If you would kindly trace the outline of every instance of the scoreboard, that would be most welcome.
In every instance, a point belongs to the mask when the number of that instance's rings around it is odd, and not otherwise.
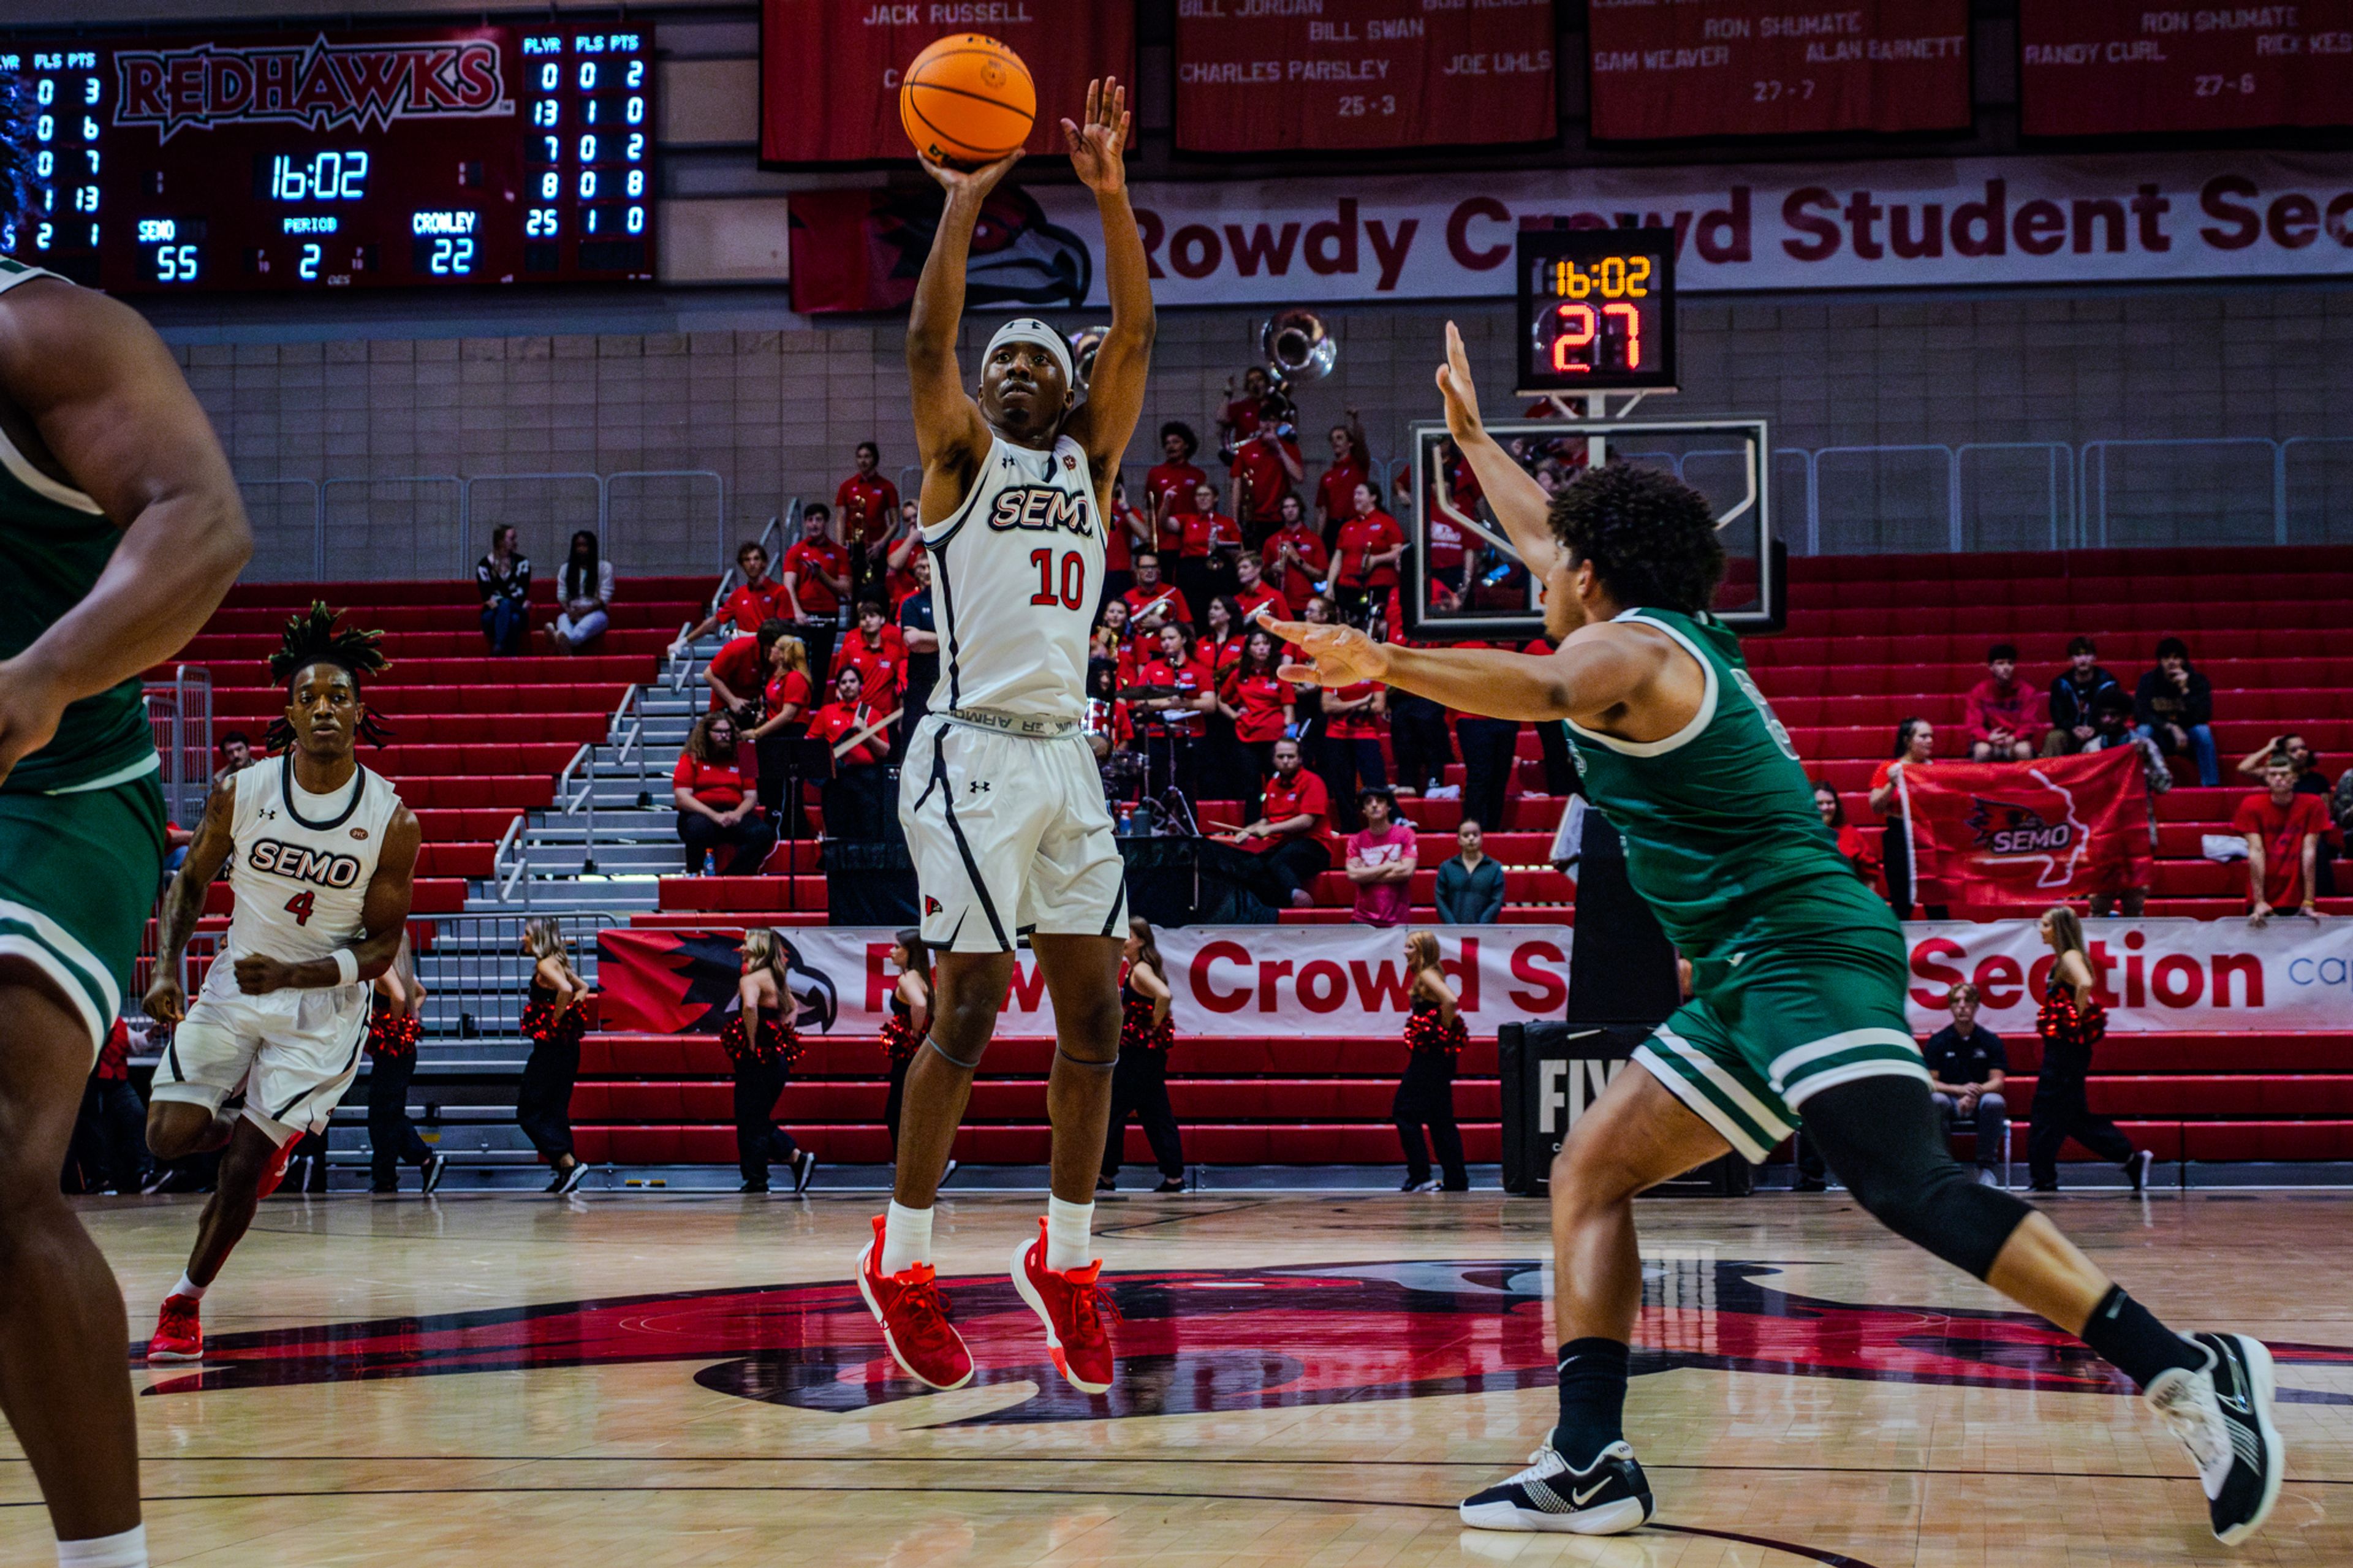
[[[654,271],[653,68],[648,32],[556,24],[174,37],[0,37],[0,121],[21,172],[15,212],[0,211],[0,253],[118,292],[189,292],[649,280]]]
[[[1672,390],[1676,384],[1674,290],[1675,231],[1662,227],[1521,229],[1516,247],[1520,391],[1541,394]]]

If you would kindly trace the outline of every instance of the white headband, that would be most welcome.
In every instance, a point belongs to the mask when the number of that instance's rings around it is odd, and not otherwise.
[[[1000,346],[1011,342],[1027,342],[1045,348],[1060,369],[1067,388],[1073,384],[1074,371],[1068,346],[1058,333],[1044,321],[1034,318],[1017,318],[1008,321],[996,331],[989,342],[984,358],[991,358]]]

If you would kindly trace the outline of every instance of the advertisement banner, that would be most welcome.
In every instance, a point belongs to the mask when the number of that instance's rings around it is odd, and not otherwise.
[[[2211,132],[2284,126],[2316,127],[2353,124],[2353,0],[2305,0],[2294,5],[2172,7],[2147,5],[2145,0],[2021,0],[2021,128],[2030,137]]]
[[[1156,938],[1175,995],[1172,1014],[1178,1035],[1389,1037],[1401,1034],[1408,1005],[1403,930],[1340,926],[1274,929],[1263,927],[1163,929]],[[739,963],[735,931],[610,929],[597,933],[601,1026],[621,1032],[715,1034],[734,1005]],[[1436,927],[1443,968],[1457,993],[1470,1034],[1492,1037],[1502,1024],[1558,1017],[1566,1009],[1570,929],[1548,926]],[[868,1037],[880,1032],[895,977],[887,957],[894,936],[882,928],[798,928],[784,931],[787,984],[800,1004],[799,1027],[805,1031]],[[998,1032],[1005,1037],[1050,1037],[1053,1011],[1033,954],[1019,951]]]
[[[1968,128],[1971,123],[1968,0],[1868,0],[1850,7],[1795,12],[1781,0],[1703,0],[1664,7],[1648,0],[1589,0],[1593,136],[1598,140],[1914,132]]]
[[[1553,0],[1482,0],[1478,6],[1428,0],[1408,15],[1394,0],[1318,0],[1311,5],[1268,5],[1253,0],[1185,0],[1176,14],[1175,143],[1188,153],[1363,150],[1549,141],[1556,134]]]
[[[830,0],[765,0],[761,14],[761,156],[764,163],[801,164],[914,160],[914,149],[901,124],[899,97],[902,72],[921,50],[944,37],[974,31],[996,37],[1019,55],[1037,88],[1038,112],[1026,149],[1033,155],[1064,148],[1059,120],[1082,118],[1088,80],[1107,74],[1134,81],[1134,7],[1081,0],[960,0],[956,3],[890,4]]]
[[[2282,917],[2256,929],[2242,920],[2107,920],[2087,922],[2088,949],[2112,1034],[2149,1031],[2343,1031],[2353,1016],[2353,921]],[[1910,977],[1906,1007],[1914,1028],[1924,1035],[1950,1023],[1946,999],[1952,986],[1967,979],[1980,988],[1983,1024],[2002,1035],[2033,1036],[2036,1011],[2053,958],[2032,921],[1913,922],[1905,926]]]
[[[1137,185],[1134,194],[1158,304],[1175,306],[1510,296],[1515,230],[1535,220],[1580,226],[1662,226],[1675,230],[1678,287],[1687,292],[1987,286],[2341,275],[2353,264],[2353,154],[2241,152],[1736,167],[1617,168]],[[1103,304],[1100,224],[1092,196],[1074,185],[1037,186],[1038,231],[999,237],[997,250],[1019,267],[1071,285],[1055,305]],[[937,193],[916,193],[936,214]]]
[[[1947,763],[1899,770],[1899,814],[1888,824],[1890,832],[1909,830],[1918,902],[1976,907],[2038,903],[2148,886],[2153,855],[2149,839],[2146,779],[2139,749],[2123,748],[2026,763]]]

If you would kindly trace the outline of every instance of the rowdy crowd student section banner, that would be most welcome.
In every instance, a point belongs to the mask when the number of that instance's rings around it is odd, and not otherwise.
[[[1408,1008],[1403,931],[1352,927],[1281,928],[1206,927],[1163,930],[1156,938],[1175,994],[1173,1016],[1178,1034],[1393,1037],[1401,1032]],[[734,1006],[738,966],[736,932],[615,929],[598,933],[599,1020],[607,1030],[712,1034]],[[1502,1024],[1558,1017],[1565,1011],[1570,929],[1544,926],[1436,928],[1444,966],[1472,1036],[1492,1036]],[[799,928],[784,931],[788,984],[799,1003],[803,1031],[871,1037],[881,1027],[895,975],[887,960],[893,933],[880,928]],[[1052,1008],[1032,954],[1020,951],[999,1031],[1008,1037],[1040,1037],[1053,1032]]]
[[[2007,905],[2042,902],[2148,886],[2151,862],[2146,783],[2140,752],[2130,748],[2024,763],[1936,764],[1900,771],[1900,815],[1890,819],[1888,832],[1911,831],[1918,902],[1947,905]]]
[[[2353,921],[2279,918],[2259,930],[2238,919],[2100,921],[2087,922],[2088,949],[2112,1034],[2158,1031],[2345,1031],[2353,1016]],[[2032,921],[1922,922],[1906,926],[1910,982],[1906,1004],[1912,1026],[1924,1035],[1950,1023],[1947,999],[1952,986],[1966,979],[1980,989],[1982,1024],[2000,1034],[2031,1037],[2052,960]],[[2109,1070],[2128,1070],[2122,1054],[2109,1059]]]
[[[901,125],[898,99],[902,73],[923,48],[943,37],[970,31],[995,37],[1020,55],[1037,86],[1038,115],[1026,148],[1033,155],[1063,148],[1060,119],[1081,119],[1088,80],[1106,74],[1134,81],[1134,6],[1085,0],[960,0],[956,3],[885,4],[863,0],[764,0],[762,17],[762,160],[775,164],[913,160],[914,151]]]
[[[2021,128],[2030,136],[2189,132],[2284,126],[2314,127],[2353,124],[2353,0],[2304,0],[2289,5],[2172,6],[2143,0],[2021,0]]]
[[[1187,153],[1357,150],[1548,141],[1556,134],[1553,0],[1319,0],[1309,5],[1262,0],[1181,0],[1176,16],[1176,145]]]
[[[1867,0],[1833,9],[1798,9],[1780,0],[1693,0],[1669,6],[1648,0],[1589,0],[1593,135],[1598,141],[1867,132],[1901,132],[1966,128],[1971,122],[1968,0]]]

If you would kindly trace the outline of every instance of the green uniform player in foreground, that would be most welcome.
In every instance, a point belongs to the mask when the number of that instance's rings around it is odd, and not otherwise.
[[[249,529],[224,452],[168,350],[133,310],[50,275],[0,258],[0,1401],[51,1512],[62,1563],[79,1568],[144,1568],[135,1431],[121,1295],[107,1264],[60,1194],[58,1173],[89,1072],[121,1006],[163,874],[164,823],[156,755],[138,677],[178,651],[215,609],[250,552]]]
[[[1694,998],[1672,1016],[1571,1131],[1551,1170],[1561,1419],[1525,1471],[1463,1501],[1462,1521],[1474,1528],[1606,1534],[1635,1529],[1651,1516],[1652,1497],[1620,1424],[1641,1284],[1632,1197],[1731,1149],[1756,1162],[1804,1120],[1851,1193],[1883,1224],[2074,1334],[2136,1381],[2197,1460],[2216,1536],[2230,1543],[2253,1533],[2275,1501],[2284,1468],[2268,1352],[2246,1335],[2176,1335],[2114,1284],[2043,1216],[2010,1194],[1975,1182],[1949,1155],[1905,1012],[1901,928],[1835,852],[1789,739],[1746,673],[1735,638],[1706,618],[1725,561],[1707,501],[1663,472],[1620,465],[1588,473],[1554,501],[1482,428],[1461,339],[1450,324],[1447,364],[1437,373],[1450,429],[1520,555],[1544,583],[1551,655],[1388,647],[1346,626],[1271,623],[1313,665],[1282,672],[1324,687],[1380,681],[1471,712],[1533,721],[1567,721],[1588,799],[1624,835],[1630,879],[1694,968]]]

